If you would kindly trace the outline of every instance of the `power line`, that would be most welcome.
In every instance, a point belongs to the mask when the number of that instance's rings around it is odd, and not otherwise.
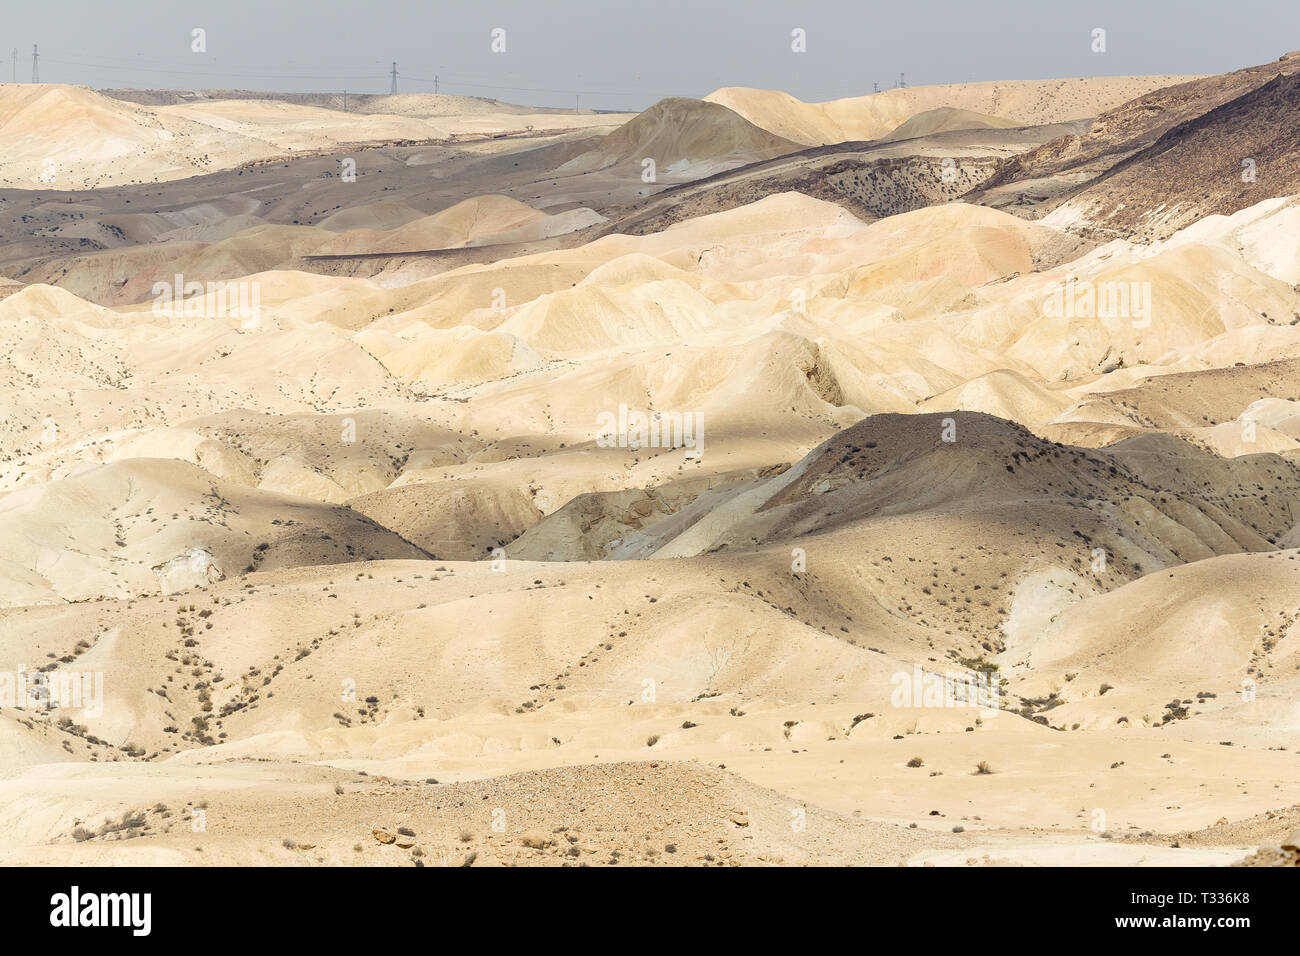
[[[340,82],[376,80],[382,75],[375,72],[351,72],[338,74],[258,72],[235,68],[228,70],[197,70],[169,68],[165,65],[143,66],[131,58],[93,55],[93,59],[84,57],[60,57],[43,54],[47,62],[65,66],[122,73],[134,72],[148,74],[218,78],[222,79],[335,81]],[[698,93],[670,93],[654,90],[552,88],[479,81],[503,78],[440,71],[431,77],[401,74],[406,80],[431,87],[435,93],[441,93],[441,77],[446,76],[454,89],[506,92],[516,94],[543,94],[586,97],[590,100],[604,97],[661,98],[668,96],[698,96]],[[397,63],[390,60],[390,93],[396,91]],[[835,94],[843,91],[823,91],[805,90],[802,95]],[[164,64],[170,61],[150,57],[145,63]],[[104,63],[96,60],[116,60],[123,65]],[[34,69],[38,54],[34,47]],[[900,85],[907,83],[900,73]],[[470,91],[464,95],[476,95]]]
[[[458,88],[483,89],[504,91],[595,96],[620,96],[643,97],[686,96],[690,94],[663,94],[653,91],[632,91],[542,88],[522,86],[509,86],[457,81],[453,84]],[[414,82],[432,85],[438,85],[438,78],[419,77],[409,74],[402,74],[404,79]]]
[[[134,64],[144,62],[162,65],[177,65],[192,64],[194,60],[193,56],[178,57],[164,57],[151,54],[146,58],[143,54],[125,57],[60,48],[51,48],[47,47],[47,55],[52,52],[58,57],[64,56],[77,60],[111,61]],[[276,62],[295,68],[318,64],[320,59],[302,61],[277,57]],[[229,62],[234,69],[241,69],[248,66],[257,66],[257,64],[241,63],[223,60],[213,56],[209,61],[214,63]],[[365,68],[380,67],[383,62],[377,58],[365,64]]]
[[[76,66],[99,70],[109,70],[119,72],[138,72],[171,75],[179,75],[246,78],[255,79],[316,79],[329,80],[352,79],[374,79],[381,75],[376,73],[358,74],[295,74],[273,73],[247,73],[239,71],[209,71],[171,70],[141,67],[111,66],[45,56],[47,62],[70,66]]]
[[[321,79],[372,79],[382,76],[391,76],[391,69],[381,74],[382,61],[375,59],[356,66],[360,72],[341,74],[327,74],[311,73],[308,64],[317,64],[316,60],[306,61],[277,58],[277,63],[292,67],[303,67],[307,71],[296,73],[257,73],[257,64],[233,64],[229,70],[194,71],[182,69],[166,70],[162,67],[192,63],[192,57],[175,58],[150,55],[144,60],[141,55],[125,56],[83,52],[61,48],[47,47],[47,53],[41,56],[48,61],[93,68],[122,71],[130,68],[111,64],[129,64],[150,63],[154,67],[132,66],[143,72],[171,72],[181,75],[244,76],[251,78]],[[553,90],[528,86],[507,86],[499,84],[505,77],[498,73],[485,74],[449,72],[440,68],[433,78],[421,77],[421,81],[433,85],[444,75],[452,85],[526,92],[552,92],[570,95],[577,93],[587,96],[662,96],[667,95],[690,96],[695,94],[679,93],[664,94],[652,89],[629,90],[621,89],[614,90],[595,88]],[[832,97],[854,96],[858,94],[840,89],[805,89],[802,94]],[[409,74],[399,74],[406,79],[417,79]],[[209,62],[221,62],[214,57]],[[52,51],[57,60],[49,56]]]
[[[56,56],[43,55],[48,63],[121,73],[135,72],[162,75],[228,78],[342,81],[376,79],[377,72],[350,72],[337,74],[264,72],[250,71],[237,67],[226,70],[199,70],[171,68],[165,65],[143,66],[131,58],[94,55],[90,57],[76,56],[60,57],[56,49]],[[638,90],[587,88],[582,89],[538,87],[527,85],[510,85],[499,82],[480,82],[499,78],[439,71],[432,77],[399,74],[406,79],[433,87],[436,92],[441,92],[441,76],[448,76],[450,84],[462,88],[591,97],[612,96],[635,97],[691,96],[691,93],[666,93],[645,89]],[[395,62],[390,61],[390,93],[394,87]],[[146,63],[167,64],[166,60],[150,58]],[[97,62],[114,59],[116,63]]]

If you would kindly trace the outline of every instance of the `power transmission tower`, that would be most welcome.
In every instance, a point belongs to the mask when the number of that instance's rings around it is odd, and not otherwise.
[[[343,111],[347,113],[347,92],[346,89],[343,93]]]
[[[397,94],[397,65],[396,61],[392,61],[391,82],[391,94]]]
[[[907,88],[907,84],[905,78],[905,73],[900,72],[899,76],[898,87],[901,88]]]
[[[439,82],[440,78],[439,75],[435,74],[434,87],[435,96],[439,91]]]
[[[13,48],[12,53],[12,82],[16,82],[16,72],[18,53],[18,48]]]
[[[33,44],[32,65],[32,83],[36,84],[40,82],[39,78],[38,59],[39,56],[37,44]]]

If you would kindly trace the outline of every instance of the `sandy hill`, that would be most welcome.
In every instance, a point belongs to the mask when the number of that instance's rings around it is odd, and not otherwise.
[[[0,86],[0,140],[5,158],[0,166],[0,184],[29,189],[79,190],[99,186],[176,179],[338,141],[337,121],[313,123],[310,108],[250,103],[237,109],[222,106],[148,108],[110,98],[82,86],[5,84]],[[393,124],[377,127],[378,137],[425,138],[417,123],[401,127]]]
[[[560,170],[586,170],[631,165],[640,169],[644,159],[653,159],[658,175],[695,178],[732,167],[799,150],[799,145],[757,126],[732,110],[712,102],[682,98],[669,98],[660,101],[605,137],[597,148],[565,164]]]
[[[326,217],[317,223],[318,227],[337,232],[362,229],[377,230],[391,230],[417,219],[421,218],[424,214],[418,210],[398,202],[385,201],[354,206],[349,207]]]
[[[954,200],[972,191],[996,170],[999,161],[1079,129],[1085,121],[1046,126],[1006,128],[982,127],[944,131],[900,142],[883,139],[872,142],[847,143],[793,153],[717,174],[702,181],[670,184],[660,192],[604,212],[612,221],[603,229],[607,232],[645,234],[687,219],[753,203],[769,195],[793,191],[841,205],[860,218],[872,220]]]
[[[138,429],[174,426],[198,417],[243,408],[281,414],[355,409],[367,402],[400,402],[406,391],[367,351],[313,315],[311,323],[278,322],[264,306],[262,327],[255,335],[236,317],[152,315],[147,306],[140,314],[123,316],[70,297],[59,316],[40,317],[27,311],[41,296],[54,300],[69,293],[32,285],[0,303],[0,332],[8,358],[0,370],[0,389],[16,411],[5,427],[5,453],[0,459],[0,487],[6,488],[48,478],[52,470],[74,461],[101,461]],[[162,443],[152,454],[191,456],[193,446]],[[339,427],[327,427],[333,437],[342,433]]]
[[[518,112],[414,115],[356,114],[274,100],[207,100],[160,106],[138,105],[81,87],[61,85],[0,84],[0,185],[31,190],[82,190],[96,187],[168,181],[299,153],[354,147],[362,144],[441,140],[459,136],[488,137],[508,132],[525,133],[541,118]],[[546,128],[594,127],[607,129],[622,122],[623,116],[555,113],[545,121]]]
[[[389,531],[346,508],[321,506],[317,501],[258,491],[222,482],[196,466],[169,460],[139,458],[127,462],[89,467],[67,477],[7,496],[0,504],[0,540],[4,540],[4,603],[29,605],[57,599],[78,601],[105,592],[121,596],[187,588],[253,569],[417,556],[422,552]]]
[[[128,372],[138,388],[185,385],[164,403],[167,426],[216,410],[234,395],[247,405],[268,380],[305,403],[328,397],[331,412],[364,395],[454,392],[477,402],[477,427],[537,429],[567,442],[591,441],[592,402],[699,410],[748,427],[794,409],[816,422],[804,439],[873,411],[941,410],[939,395],[954,408],[1013,415],[1040,429],[1077,398],[1061,396],[1058,383],[1160,362],[1170,371],[1194,368],[1265,345],[1276,358],[1297,345],[1288,320],[1299,310],[1290,284],[1256,270],[1242,255],[1283,275],[1286,263],[1221,238],[1186,236],[1154,255],[1135,257],[1112,250],[1041,275],[1034,266],[1060,239],[1055,230],[988,208],[953,202],[864,225],[837,205],[783,193],[646,236],[609,236],[575,248],[456,269],[427,280],[396,286],[288,272],[258,273],[267,332],[253,333],[226,317],[222,333],[204,315],[155,317],[143,308],[117,315],[69,300],[60,307],[101,324],[123,325],[145,363]],[[1091,281],[1151,283],[1157,293],[1151,325],[1045,314],[1045,294],[1074,274]],[[204,372],[205,386],[155,368],[180,353],[162,348],[163,336],[187,337]],[[214,245],[185,260],[187,274],[207,261],[233,276],[250,257]],[[280,377],[324,360],[327,368],[353,369],[342,391],[312,374],[295,383]],[[454,211],[456,236],[494,219],[482,206],[470,202]],[[295,342],[297,351],[270,364],[256,356],[264,333]],[[59,397],[57,418],[74,431],[78,405]],[[791,275],[799,275],[806,306],[802,314],[793,307]],[[260,408],[276,414],[302,410],[279,400]],[[157,267],[134,281],[143,289],[166,270]],[[505,218],[532,213],[501,199]],[[467,416],[453,403],[449,424]],[[1247,235],[1239,222],[1222,237]],[[751,460],[726,463],[732,469],[760,464]],[[69,326],[69,345],[86,334]]]
[[[470,328],[434,329],[421,325],[410,325],[398,333],[378,331],[363,332],[356,340],[398,380],[432,390],[453,383],[479,383],[496,380],[539,367],[544,362],[536,351],[521,339],[504,332],[487,332]]]
[[[467,199],[431,216],[424,216],[383,231],[366,229],[343,232],[332,242],[322,247],[318,254],[337,254],[348,251],[369,253],[391,251],[449,248],[496,233],[518,228],[542,218],[544,214],[516,200],[502,196],[486,196]]]
[[[883,138],[887,140],[902,140],[959,130],[1010,128],[1019,125],[1017,121],[978,113],[954,107],[942,107],[921,112],[911,117]]]
[[[1149,92],[1100,113],[1085,132],[1066,135],[1015,157],[1007,158],[972,198],[995,205],[1023,206],[1033,215],[1041,215],[1087,183],[1106,173],[1120,163],[1151,148],[1174,130],[1262,87],[1278,76],[1292,75],[1300,65],[1300,54],[1290,53],[1275,61],[1219,75],[1200,77]],[[1180,219],[1184,224],[1195,216]]]
[[[348,93],[345,104],[343,93],[298,93],[234,90],[176,90],[107,89],[100,91],[106,96],[141,105],[154,107],[236,100],[258,100],[337,110],[367,114],[379,114],[401,116],[459,116],[475,114],[574,114],[572,109],[552,109],[512,104],[488,98],[443,94],[421,93],[379,94]]]
[[[398,484],[347,501],[349,507],[396,531],[435,557],[453,560],[479,560],[517,538],[540,521],[542,514],[529,491],[508,478],[504,480],[463,480],[423,481]]]
[[[1150,430],[1170,432],[1204,444],[1224,455],[1238,455],[1266,451],[1282,452],[1296,448],[1299,435],[1291,421],[1291,410],[1300,399],[1300,389],[1295,386],[1298,360],[1292,359],[1246,366],[1164,374],[1142,378],[1130,386],[1090,393],[1084,390],[1075,403],[1055,417],[1042,433],[1058,440],[1083,440],[1090,444],[1109,442]]]
[[[1284,75],[1280,73],[1254,90],[1168,130],[1147,148],[1122,161],[1093,182],[1067,194],[1062,204],[1051,214],[1053,223],[1076,223],[1110,235],[1119,234],[1144,239],[1168,237],[1177,230],[1211,214],[1230,215],[1266,199],[1300,193],[1300,166],[1297,162],[1297,118],[1300,114],[1300,71]],[[1234,167],[1234,176],[1223,175],[1225,165]]]
[[[118,441],[111,455],[116,461],[157,454],[170,445],[170,456],[191,461],[226,480],[268,491],[304,496],[336,504],[358,495],[385,489],[400,473],[407,460],[425,458],[447,463],[465,461],[480,445],[444,428],[432,425],[413,414],[375,409],[360,409],[338,414],[273,415],[231,411],[190,420],[169,428],[145,430]]]
[[[720,499],[697,503],[643,535],[625,537],[615,555],[680,556],[764,545],[854,528],[878,518],[955,510],[966,517],[986,509],[1003,515],[1001,522],[1033,522],[1043,534],[1071,543],[1072,565],[1086,564],[1081,556],[1094,541],[1113,552],[1116,573],[1124,565],[1135,571],[1242,550],[1270,550],[1292,526],[1300,500],[1300,468],[1274,455],[1224,460],[1174,439],[1133,440],[1099,452],[1056,445],[984,414],[954,413],[911,416],[873,416],[829,440],[787,471]],[[1246,483],[1258,484],[1274,503],[1270,507],[1248,496],[1221,495],[1204,489],[1236,487]],[[1106,518],[1060,516],[1081,510],[1082,504]],[[1025,509],[1020,519],[1009,518],[1013,505]],[[945,426],[957,440],[943,442]],[[1068,535],[1047,527],[1074,528]],[[1043,513],[1060,509],[1054,520]]]
[[[603,217],[589,209],[578,209],[547,215],[505,195],[470,198],[431,216],[423,216],[388,229],[355,229],[346,231],[314,251],[315,255],[363,254],[369,255],[419,250],[444,249],[475,245],[505,244],[560,235],[603,222]]]
[[[0,167],[0,183],[11,188],[81,189],[107,181],[136,182],[154,167],[166,177],[191,174],[201,168],[200,157],[186,157],[183,145],[176,141],[177,132],[196,134],[194,127],[169,128],[147,109],[114,100],[83,87],[56,85],[0,84],[0,141],[5,159]],[[264,154],[264,149],[248,144],[254,159]],[[182,172],[176,166],[188,160],[188,168]]]
[[[918,113],[941,108],[952,108],[1005,118],[1021,125],[1040,125],[1093,116],[1144,93],[1183,82],[1189,77],[1154,76],[1146,77],[1099,77],[1053,80],[989,82],[901,88],[872,95],[808,104],[782,92],[733,87],[718,89],[704,99],[732,109],[756,125],[788,139],[811,146],[857,140],[871,140],[886,135]]]
[[[1039,434],[1048,422],[1055,422],[1070,404],[1070,398],[1062,393],[1051,391],[1026,376],[1007,369],[1000,369],[986,375],[973,378],[959,386],[928,398],[919,407],[924,411],[980,411],[1005,419],[1019,422]]]
[[[131,664],[107,690],[103,714],[13,723],[28,762],[65,743],[72,759],[19,769],[0,790],[8,860],[28,860],[36,850],[68,860],[412,863],[559,862],[568,845],[591,863],[658,862],[685,854],[739,862],[758,849],[768,862],[826,859],[913,863],[1101,861],[1199,863],[1232,861],[1272,833],[1201,840],[1202,850],[1170,852],[1152,826],[1193,829],[1270,812],[1285,802],[1274,788],[1297,780],[1292,761],[1259,745],[1223,748],[1200,732],[1197,715],[1162,731],[1131,716],[1132,729],[1077,714],[1065,736],[1009,708],[994,713],[890,708],[890,674],[904,662],[819,631],[773,607],[767,592],[780,570],[713,563],[699,569],[724,585],[711,600],[679,576],[628,562],[601,571],[520,563],[503,575],[477,565],[409,561],[255,574],[244,583],[216,582],[207,593],[112,602],[113,629],[93,625],[104,603],[7,611],[4,621],[20,631],[91,635],[83,647],[52,639],[25,645],[67,654],[72,669]],[[1061,682],[1055,707],[1031,715],[1047,721],[1077,700],[1082,708],[1100,696],[1089,675]],[[493,641],[493,629],[527,619],[537,628],[567,623],[547,644]],[[1090,835],[1076,795],[1082,787],[1108,808],[1114,840]],[[1124,670],[1122,692],[1158,699],[1170,685],[1143,681],[1141,666]],[[806,810],[812,842],[790,841],[790,801]],[[1149,808],[1152,785],[1188,803],[1177,811]],[[633,676],[649,668],[657,677],[658,699],[646,703]],[[1079,763],[1049,769],[1039,751],[1064,747]],[[193,834],[188,815],[205,802],[211,840]],[[1230,705],[1232,674],[1203,689]],[[357,699],[338,701],[337,673],[355,681]],[[750,622],[748,642],[724,630],[737,614]],[[1208,780],[1185,769],[1212,758],[1221,771]],[[31,801],[52,776],[62,781],[56,797]],[[1278,574],[1259,595],[1275,603],[1286,577]],[[799,615],[826,598],[818,586],[800,600]],[[988,778],[971,776],[980,758],[992,764]],[[1020,836],[1025,821],[1054,833]],[[1028,787],[1037,798],[1026,807],[1013,796]],[[1261,701],[1283,683],[1261,680]],[[119,830],[124,809],[142,820]]]
[[[1300,559],[1295,551],[1216,557],[1143,578],[1060,610],[1047,621],[1044,614],[1000,658],[1008,674],[1027,678],[1022,685],[1027,695],[1054,696],[1059,703],[1041,716],[1058,729],[1150,726],[1175,731],[1178,738],[1218,736],[1221,746],[1274,746],[1287,721],[1287,698],[1296,685],[1297,648],[1292,632],[1298,616],[1293,602],[1275,597],[1274,589],[1293,587]],[[1157,709],[1149,705],[1156,686],[1163,692]],[[1253,689],[1255,696],[1243,695],[1242,688]]]
[[[115,240],[99,251],[37,261],[22,275],[27,282],[55,284],[91,301],[114,305],[150,301],[156,281],[170,281],[178,272],[188,281],[207,282],[241,277],[252,273],[301,267],[306,256],[369,256],[494,245],[528,244],[585,230],[603,223],[605,218],[585,206],[547,214],[506,196],[471,197],[428,216],[404,208],[363,206],[334,214],[320,226],[270,224],[254,216],[230,215],[215,226],[180,227],[158,232],[156,223],[121,223],[146,233],[140,244],[124,245]],[[120,217],[103,217],[97,226],[121,231]]]
[[[1090,375],[1148,364],[1176,365],[1180,361],[1201,367],[1231,364],[1243,349],[1255,362],[1285,357],[1292,346],[1291,320],[1300,312],[1300,298],[1291,286],[1266,275],[1223,248],[1192,244],[1129,263],[1100,260],[1096,270],[1057,269],[1052,274],[1061,285],[1055,287],[1042,275],[1008,284],[1013,298],[996,315],[988,308],[977,310],[966,333],[969,341],[996,344],[1010,356],[1026,363],[1048,380],[1078,380]],[[1053,296],[1059,288],[1096,290],[1139,289],[1126,308],[1113,307],[1106,315],[1101,307],[1055,310]],[[1266,343],[1271,339],[1279,343],[1272,355]],[[1020,298],[1032,286],[1034,294]]]

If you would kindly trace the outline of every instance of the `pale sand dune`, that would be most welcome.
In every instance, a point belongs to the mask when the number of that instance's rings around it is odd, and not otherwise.
[[[679,176],[688,173],[693,177],[714,173],[731,167],[796,151],[801,145],[760,127],[727,107],[710,101],[670,98],[660,101],[605,137],[597,149],[579,156],[560,167],[560,172],[606,169],[611,166],[628,167],[630,175],[641,175],[646,159],[653,160],[656,172],[668,176]]]
[[[201,468],[176,461],[136,458],[120,463],[85,466],[47,483],[8,495],[0,505],[0,539],[3,543],[5,591],[0,598],[6,605],[44,603],[52,599],[79,600],[98,594],[122,595],[185,588],[249,568],[411,555],[419,552],[386,530],[372,526],[346,508],[327,508],[318,501],[221,483]],[[275,536],[264,539],[273,516],[283,526]]]
[[[74,848],[70,833],[79,820],[98,830],[103,816],[162,802],[175,814],[206,799],[214,839],[198,838],[208,860],[277,859],[282,836],[343,852],[369,831],[411,821],[388,819],[382,794],[430,776],[470,791],[502,785],[475,780],[518,771],[557,775],[575,805],[555,808],[546,829],[567,825],[588,840],[583,821],[601,801],[587,776],[621,759],[725,762],[730,771],[784,794],[771,805],[750,797],[726,808],[747,823],[769,812],[788,822],[791,807],[808,806],[810,845],[837,835],[849,860],[882,862],[995,841],[992,856],[1031,860],[1053,842],[1023,834],[1027,826],[1072,836],[1084,858],[1106,859],[1113,851],[1085,839],[1092,806],[1104,807],[1116,833],[1206,827],[1222,816],[1240,819],[1280,805],[1297,772],[1289,756],[1254,746],[1221,748],[1195,715],[1165,731],[1087,729],[1061,734],[1006,712],[984,717],[971,733],[977,711],[900,711],[888,706],[894,662],[788,619],[749,593],[702,605],[682,602],[695,588],[689,567],[655,562],[648,581],[636,564],[607,567],[515,564],[496,580],[487,565],[398,563],[253,575],[251,594],[226,581],[211,588],[214,631],[200,637],[205,673],[224,674],[216,710],[234,741],[147,765],[37,767],[0,787],[6,814],[26,808],[49,774],[86,783],[62,785],[60,801],[5,825],[19,835],[7,852],[47,840],[73,856],[122,861],[171,848],[189,855],[197,838],[185,831],[186,847],[166,838],[164,817],[140,843],[109,847],[102,838]],[[188,725],[192,697],[172,692],[170,702],[139,691],[161,678],[144,647],[132,683],[112,691],[145,707],[107,706],[104,721],[73,715],[93,737],[129,740],[149,752],[178,742],[149,728],[165,709]],[[160,650],[178,640],[158,620],[204,621],[184,606],[157,597],[122,608],[116,626],[136,629]],[[517,844],[538,822],[518,803],[489,802],[507,808],[508,836],[492,836],[489,816],[451,815],[446,825],[473,833],[470,850]],[[258,693],[261,665],[332,621],[339,634],[275,674],[273,699]],[[472,622],[505,614],[502,623],[529,617],[549,639],[540,646],[504,640]],[[326,800],[308,829],[289,832],[278,801]],[[643,615],[623,637],[603,633],[623,602],[635,602]],[[106,633],[77,658],[88,669],[122,644]],[[857,812],[886,826],[878,846],[850,826]],[[296,784],[286,774],[292,758],[323,765]],[[659,702],[639,701],[642,674],[656,675]],[[344,678],[356,681],[359,703],[340,703],[336,688]],[[91,612],[89,607],[27,611],[53,620]],[[1146,793],[1154,784],[1177,813],[1151,806]],[[358,805],[347,811],[329,790],[336,780]],[[761,590],[776,578],[752,566],[744,574]],[[735,614],[753,618],[746,641],[735,635]],[[739,829],[729,816],[702,812],[732,834]],[[976,761],[988,760],[996,772],[986,778],[971,775]],[[1167,698],[1178,682],[1150,688],[1150,700]],[[352,609],[386,608],[351,626]],[[923,827],[909,837],[896,831],[912,821]],[[585,597],[614,587],[600,605]],[[964,822],[966,835],[944,833],[956,822]],[[1261,582],[1260,594],[1279,594],[1274,585]],[[568,619],[564,634],[546,625]],[[412,667],[433,655],[437,667]],[[904,766],[920,754],[922,770]],[[698,699],[700,687],[721,695]]]
[[[395,115],[350,113],[271,100],[229,100],[150,107],[108,97],[83,86],[0,83],[0,185],[17,188],[75,190],[135,183],[163,182],[305,152],[345,149],[363,144],[482,137],[544,129],[588,128],[605,131],[627,120],[624,114],[466,112]]]
[[[317,255],[368,254],[444,249],[465,246],[505,244],[561,235],[606,221],[591,209],[570,210],[556,214],[546,214],[505,196],[486,196],[468,199],[431,216],[421,216],[388,229],[349,229],[312,251]]]
[[[338,232],[360,229],[383,230],[391,230],[422,217],[423,213],[418,210],[399,203],[382,202],[358,206],[354,206],[327,217],[318,223],[319,227]]]
[[[952,131],[978,129],[1013,128],[1022,124],[1016,121],[953,107],[941,107],[918,113],[900,125],[884,138],[888,140],[902,140]]]
[[[875,139],[884,136],[918,114],[934,109],[951,108],[1004,118],[1022,125],[1039,125],[1092,116],[1149,91],[1177,84],[1193,78],[1188,76],[1142,76],[987,82],[892,89],[877,94],[808,104],[782,92],[738,87],[719,88],[704,99],[735,111],[755,125],[790,140],[810,146],[847,141]]]

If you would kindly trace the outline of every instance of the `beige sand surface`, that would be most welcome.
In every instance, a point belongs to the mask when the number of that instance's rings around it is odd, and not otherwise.
[[[285,865],[1217,865],[1276,862],[1300,810],[1300,267],[1296,195],[1266,195],[1230,214],[1201,216],[1155,241],[1139,227],[1101,238],[1087,222],[959,199],[1013,159],[1069,133],[1018,128],[1088,117],[1182,78],[1154,76],[916,88],[818,105],[756,90],[661,102],[637,117],[541,114],[557,133],[520,141],[376,147],[356,184],[335,175],[338,145],[522,130],[536,117],[480,103],[377,100],[355,116],[328,101],[103,96],[75,88],[0,88],[0,143],[30,142],[4,154],[0,175],[27,176],[74,129],[79,198],[62,205],[15,193],[14,215],[42,216],[3,247],[15,278],[0,308],[0,801],[0,863]],[[257,290],[259,309],[244,314],[216,293],[161,307],[151,289],[176,275]],[[323,155],[180,180],[200,169],[310,149]],[[53,681],[59,707],[10,695],[20,676]],[[809,145],[886,137],[897,142],[805,151]],[[643,158],[654,158],[664,183],[642,180]]]

